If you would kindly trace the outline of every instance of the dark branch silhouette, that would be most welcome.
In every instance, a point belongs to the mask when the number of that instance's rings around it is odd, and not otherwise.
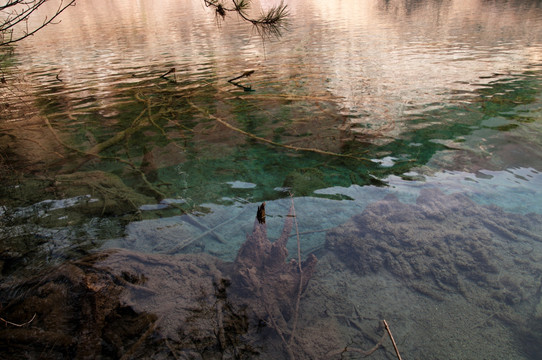
[[[224,0],[204,0],[206,6],[209,7],[214,8],[216,16],[224,19],[228,12],[235,12],[245,21],[251,23],[262,37],[280,37],[284,28],[287,24],[288,10],[287,6],[282,2],[278,5],[261,14],[258,18],[251,17],[248,12],[251,6],[251,0],[231,0],[229,7]]]
[[[0,2],[0,47],[10,45],[18,42],[34,34],[48,25],[54,22],[58,17],[62,13],[69,7],[75,5],[76,0],[59,0],[59,5],[55,12],[49,16],[45,16],[41,24],[34,27],[29,27],[29,18],[39,16],[36,11],[51,0],[4,0],[3,4]],[[283,29],[287,26],[287,19],[289,15],[287,6],[283,2],[254,18],[249,15],[249,11],[251,6],[251,0],[204,0],[205,5],[214,9],[217,17],[224,18],[228,12],[234,12],[238,14],[240,18],[252,24],[262,37],[280,37]]]
[[[57,19],[57,17],[69,7],[75,4],[75,0],[60,0],[59,5],[54,14],[49,17],[45,16],[41,24],[32,28],[29,27],[29,18],[32,16],[37,16],[36,11],[50,0],[6,0],[0,7],[0,12],[3,18],[0,21],[0,47],[10,45],[20,41],[34,34]],[[18,29],[22,27],[24,29]]]

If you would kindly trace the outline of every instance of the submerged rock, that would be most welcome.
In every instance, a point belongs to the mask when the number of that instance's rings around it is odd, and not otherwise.
[[[105,214],[114,215],[123,215],[127,213],[138,211],[139,207],[156,201],[153,197],[141,193],[129,187],[118,177],[112,174],[101,171],[90,171],[86,172],[77,172],[65,175],[60,175],[55,178],[54,188],[50,189],[63,197],[72,197],[90,194],[93,199],[78,207],[80,211],[92,215],[101,215]]]
[[[351,218],[348,222],[327,233],[326,247],[335,253],[351,269],[361,276],[382,271],[388,271],[413,289],[436,299],[441,299],[448,294],[458,293],[490,311],[525,311],[520,305],[540,299],[540,275],[542,271],[542,239],[540,235],[542,216],[533,214],[525,215],[506,213],[497,207],[480,205],[461,194],[446,195],[436,189],[423,189],[415,204],[405,204],[391,196],[367,206],[364,212]]]
[[[292,229],[293,219],[288,216],[280,239],[272,244],[267,240],[265,223],[255,222],[253,233],[247,239],[234,263],[227,263],[207,254],[188,254],[174,255],[146,254],[117,249],[97,253],[78,261],[70,262],[18,284],[3,284],[0,290],[0,317],[12,323],[0,329],[0,345],[6,358],[15,359],[47,357],[56,359],[133,358],[156,358],[160,357],[220,359],[227,358],[252,358],[273,341],[281,343],[276,327],[270,326],[262,334],[262,324],[277,321],[289,322],[295,308],[296,299],[306,287],[316,264],[316,258],[312,256],[302,264],[303,276],[296,261],[287,262],[286,243]]]
[[[0,328],[0,348],[10,349],[4,353],[9,359],[26,358],[38,358],[46,352],[48,358],[62,359],[129,358],[154,358],[160,354],[173,352],[189,356],[193,353],[221,353],[239,337],[246,320],[231,307],[224,306],[221,310],[217,310],[217,303],[227,301],[218,297],[219,291],[224,291],[222,272],[216,267],[225,265],[219,260],[207,255],[187,255],[169,256],[144,254],[121,250],[111,250],[54,268],[46,274],[13,286],[3,288],[0,300],[3,306],[1,316],[16,324],[23,324],[35,314],[35,318],[24,327],[8,326]],[[222,328],[232,330],[227,343],[219,344],[216,334],[218,316],[222,319]]]
[[[403,284],[411,293],[435,304],[435,308],[448,308],[451,304],[466,303],[458,316],[464,316],[463,311],[470,308],[470,313],[477,314],[478,319],[463,318],[473,323],[462,328],[465,333],[489,334],[498,329],[509,329],[512,338],[500,339],[516,346],[515,352],[536,360],[542,350],[539,339],[542,335],[541,319],[542,230],[542,216],[534,214],[524,215],[508,213],[497,207],[480,205],[461,194],[446,195],[435,189],[423,189],[415,204],[404,204],[392,196],[368,205],[364,211],[328,233],[326,239],[326,248],[336,254],[338,259],[361,279],[375,277],[385,278],[389,275]],[[502,351],[511,351],[502,346]],[[408,303],[407,308],[414,306]]]
[[[12,322],[22,324],[26,322],[35,314],[34,320],[26,326],[22,327],[5,326],[0,329],[0,348],[9,349],[5,353],[6,358],[39,358],[45,354],[49,358],[94,358],[95,354],[104,355],[118,353],[135,342],[137,334],[142,334],[153,319],[152,315],[134,313],[119,302],[119,297],[124,288],[121,279],[106,271],[96,268],[89,262],[77,262],[66,264],[17,286],[3,289],[1,300],[3,305],[2,316]],[[126,341],[120,347],[115,339],[123,336]],[[99,260],[93,257],[90,261]]]

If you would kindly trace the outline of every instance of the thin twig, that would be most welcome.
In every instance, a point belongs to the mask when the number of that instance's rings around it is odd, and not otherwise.
[[[353,347],[345,346],[345,348],[340,350],[330,352],[325,355],[328,357],[333,357],[331,356],[341,355],[346,352],[354,352],[359,353],[363,356],[366,357],[371,355],[382,346],[382,344],[386,336],[385,332],[380,339],[371,349],[367,350],[365,350],[358,348]]]
[[[244,213],[244,210],[241,210],[238,214],[219,224],[211,228],[208,227],[196,220],[193,216],[188,215],[188,219],[192,221],[197,225],[207,230],[202,233],[196,237],[190,238],[184,241],[168,251],[167,250],[167,254],[174,254],[188,246],[199,239],[209,234],[213,234],[213,235],[218,241],[222,243],[227,243],[224,239],[216,233],[216,230],[222,226],[234,220]]]
[[[398,360],[402,360],[401,356],[398,349],[395,341],[392,334],[390,329],[386,321],[387,320],[383,320],[383,323],[388,333],[393,345],[395,352],[397,356]]]
[[[122,140],[144,127],[147,123],[143,120],[145,113],[148,113],[149,109],[145,108],[135,119],[130,127],[118,133],[107,140],[97,144],[88,150],[81,150],[68,144],[61,139],[54,129],[47,116],[43,116],[45,123],[57,141],[59,143],[68,149],[89,158],[95,158],[111,160],[115,160],[131,167],[135,172],[139,173],[142,180],[151,192],[153,192],[157,198],[164,199],[166,196],[151,183],[146,177],[145,173],[131,162],[118,157],[111,157],[99,155],[101,152],[110,147],[117,144]],[[77,167],[82,165],[89,159],[80,159]],[[159,111],[158,116],[162,113]],[[149,113],[149,118],[152,118]]]
[[[211,114],[204,109],[194,104],[192,101],[188,100],[188,104],[195,109],[209,118],[214,120],[218,122],[228,128],[232,130],[259,141],[264,142],[270,144],[274,146],[281,147],[292,150],[297,151],[302,151],[334,156],[354,159],[364,161],[372,161],[368,159],[346,154],[341,154],[328,151],[311,148],[297,147],[289,145],[283,144],[278,143],[268,139],[257,136],[251,133],[247,132],[232,125],[220,118]]]
[[[332,230],[334,228],[324,228],[326,229],[313,230],[301,232],[294,234],[290,235],[290,237],[294,237],[295,236],[311,234],[323,232],[327,232]]]
[[[290,360],[295,360],[295,357],[288,342],[286,340],[282,331],[276,322],[274,318],[267,305],[268,304],[264,304],[268,315],[271,321],[272,326],[279,335],[282,341],[283,342],[287,352]]]
[[[7,40],[4,41],[3,36],[0,40],[0,46],[4,47],[5,46],[22,40],[28,37],[33,35],[40,30],[46,26],[51,23],[65,10],[69,7],[76,4],[75,3],[76,0],[70,0],[66,5],[61,1],[60,5],[55,14],[50,18],[46,17],[41,25],[37,27],[30,31],[28,28],[23,34],[17,37],[13,38],[13,32],[11,32],[11,37]],[[8,20],[6,23],[2,24],[1,31],[3,32],[11,27],[21,21],[27,21],[26,24],[28,27],[28,16],[35,11],[46,1],[40,1],[35,5],[30,7],[19,14],[16,14],[15,19],[19,18],[19,20],[13,22]]]
[[[159,77],[165,79],[174,83],[177,83],[176,68],[171,68],[171,69],[167,71],[167,72]],[[173,73],[174,79],[172,80],[166,77],[166,76],[170,74]]]
[[[299,308],[300,301],[302,290],[303,275],[301,259],[301,255],[300,238],[299,234],[297,218],[296,216],[293,195],[290,193],[292,212],[293,217],[296,231],[297,239],[297,246],[298,264],[299,278],[298,289],[295,308],[294,316],[293,325],[288,344],[289,347],[293,343],[298,320]]]
[[[247,70],[240,75],[229,80],[227,81],[230,82],[231,82],[239,79],[245,77],[249,77],[256,71],[254,70]]]
[[[35,313],[32,318],[28,321],[24,323],[20,324],[11,322],[0,317],[0,321],[4,322],[6,325],[10,325],[18,327],[23,327],[29,324],[36,318],[37,314]]]

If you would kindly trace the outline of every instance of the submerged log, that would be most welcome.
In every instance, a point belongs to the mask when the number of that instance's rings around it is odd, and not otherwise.
[[[301,263],[301,271],[297,260],[292,259],[287,262],[288,252],[286,247],[293,225],[293,205],[286,219],[281,236],[273,243],[267,238],[267,226],[265,222],[265,204],[259,207],[258,215],[255,220],[252,234],[248,235],[246,241],[240,249],[234,264],[232,279],[232,285],[246,300],[251,302],[253,309],[263,317],[267,316],[270,309],[278,309],[286,321],[292,316],[299,290],[304,291],[315,269],[317,258],[312,253],[306,260]]]

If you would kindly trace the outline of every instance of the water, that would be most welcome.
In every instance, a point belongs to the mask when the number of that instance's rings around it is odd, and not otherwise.
[[[320,260],[302,299],[296,342],[290,348],[298,358],[323,358],[353,342],[353,347],[369,349],[383,333],[378,320],[387,319],[406,358],[538,358],[542,333],[541,269],[542,101],[542,5],[537,1],[289,1],[290,23],[282,38],[263,41],[255,30],[232,15],[219,22],[201,0],[147,2],[82,1],[62,15],[62,23],[48,27],[20,44],[1,60],[6,83],[1,89],[3,102],[0,112],[0,222],[2,283],[6,291],[1,303],[22,323],[25,317],[13,304],[20,287],[43,291],[26,283],[33,274],[110,249],[125,249],[104,261],[109,270],[137,288],[122,298],[136,313],[169,318],[148,324],[169,341],[170,356],[194,356],[192,343],[209,342],[207,355],[230,351],[192,330],[180,335],[178,328],[187,314],[179,308],[195,300],[172,284],[161,282],[165,273],[182,272],[186,263],[233,262],[252,227],[257,206],[265,200],[269,238],[279,238],[293,194],[303,259],[314,253]],[[287,356],[276,327],[292,328],[294,320],[283,314],[267,314],[267,333],[233,346],[246,355],[251,344],[264,357]],[[101,333],[95,336],[109,346],[96,351],[111,357],[119,345],[106,334],[116,323],[89,317]],[[256,72],[240,82],[255,91],[245,91],[226,82],[249,69]],[[156,356],[165,346],[147,339],[147,353],[134,345],[140,356]],[[87,261],[80,268],[108,283],[98,259],[90,269]],[[371,356],[393,359],[390,343]],[[294,236],[287,245],[291,257],[298,253]],[[189,277],[175,275],[174,281],[196,286]],[[52,343],[43,339],[33,350],[38,353]],[[57,355],[78,352],[65,343]],[[66,285],[85,295],[75,278]],[[273,325],[269,319],[280,315],[287,324]],[[231,309],[223,313],[228,322],[239,314]],[[210,254],[214,259],[172,258]],[[124,339],[146,333],[138,327]],[[261,1],[253,6],[267,8],[273,3]],[[322,334],[320,328],[332,329],[333,336]],[[220,266],[215,274],[232,275]],[[120,312],[104,305],[101,311]],[[136,291],[154,294],[146,298]]]

